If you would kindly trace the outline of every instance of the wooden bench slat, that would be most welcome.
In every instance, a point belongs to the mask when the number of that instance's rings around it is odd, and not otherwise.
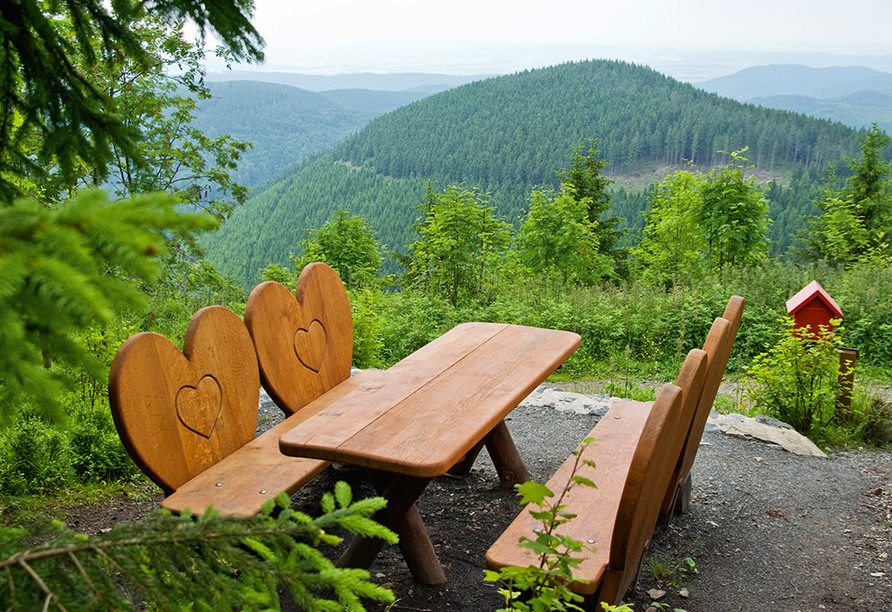
[[[633,455],[652,407],[652,403],[625,401],[616,404],[606,413],[591,434],[596,440],[587,447],[583,458],[595,461],[596,469],[582,464],[578,474],[593,480],[597,485],[597,489],[581,486],[574,487],[565,498],[571,509],[585,509],[577,517],[562,527],[561,532],[597,549],[578,567],[577,574],[591,580],[596,588],[607,566],[614,523]],[[538,563],[538,559],[534,552],[517,546],[520,537],[536,538],[534,531],[542,526],[526,509],[515,520],[490,548],[486,555],[487,567],[496,570],[509,566],[525,566]],[[557,496],[568,481],[576,458],[571,456],[561,466],[545,485]]]
[[[565,498],[567,511],[578,515],[560,528],[558,532],[595,547],[596,551],[582,554],[585,560],[573,571],[583,582],[572,583],[571,589],[585,595],[599,594],[600,600],[616,605],[635,575],[654,528],[668,483],[677,464],[701,394],[707,373],[707,354],[696,348],[689,353],[677,380],[684,386],[666,385],[652,404],[626,401],[613,406],[588,436],[597,440],[584,449],[583,458],[595,461],[595,470],[583,465],[579,472],[597,484],[597,489],[575,486]],[[534,538],[533,529],[539,526],[530,514],[530,508],[525,508],[487,553],[487,564],[492,570],[507,566],[525,566],[537,562],[534,552],[516,546],[521,536]],[[556,493],[565,487],[577,458],[571,455],[545,486]]]

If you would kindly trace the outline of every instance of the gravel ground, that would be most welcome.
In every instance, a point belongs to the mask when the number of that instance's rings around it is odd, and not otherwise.
[[[647,591],[665,591],[659,603],[693,612],[776,611],[884,611],[892,608],[892,453],[886,451],[847,451],[824,459],[798,456],[766,443],[731,438],[715,431],[706,431],[694,467],[691,511],[660,527],[642,567],[637,584],[627,599],[637,612],[645,612],[653,601]],[[446,585],[430,587],[414,583],[396,547],[387,547],[371,567],[373,579],[393,589],[398,599],[392,611],[493,611],[501,604],[494,586],[482,581],[485,552],[520,510],[514,492],[499,490],[497,475],[484,450],[470,475],[464,478],[440,477],[429,485],[418,505],[448,579]],[[507,424],[533,478],[543,483],[597,423],[599,416],[556,411],[548,406],[524,405],[512,412]],[[295,495],[294,505],[317,514],[319,499],[338,479],[350,482],[356,495],[372,495],[362,470],[336,464]],[[121,520],[134,520],[158,504],[126,502],[72,511],[67,520],[76,529],[92,533]],[[279,410],[266,403],[261,407],[261,430],[279,420]],[[370,605],[369,610],[380,611],[386,607]],[[340,550],[330,550],[334,559]]]
[[[665,591],[658,602],[690,612],[749,611],[887,610],[892,608],[892,458],[889,452],[848,451],[825,459],[796,456],[774,445],[728,437],[716,431],[705,432],[693,471],[692,503],[689,512],[661,525],[643,565],[637,584],[627,600],[640,612],[649,609],[653,600],[648,591]],[[514,493],[499,490],[497,475],[484,451],[470,476],[461,479],[442,477],[431,483],[418,504],[449,581],[444,586],[428,587],[413,582],[396,548],[385,550],[371,568],[374,579],[392,588],[399,599],[392,610],[495,610],[501,603],[493,585],[482,582],[485,551],[520,510]],[[597,422],[598,416],[559,412],[547,407],[523,406],[512,413],[507,425],[534,479],[544,482]],[[338,479],[348,480],[360,493],[371,494],[360,471],[342,466],[320,477],[296,496],[296,504],[312,508],[320,494]]]

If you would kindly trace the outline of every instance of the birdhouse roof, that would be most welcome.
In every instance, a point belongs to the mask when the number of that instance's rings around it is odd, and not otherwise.
[[[840,307],[835,301],[820,285],[817,281],[813,281],[786,302],[786,306],[789,314],[791,315],[798,311],[816,299],[820,300],[831,311],[835,318],[840,318],[843,316]]]

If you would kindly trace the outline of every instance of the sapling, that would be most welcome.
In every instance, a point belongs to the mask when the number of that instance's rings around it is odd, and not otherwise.
[[[582,458],[582,453],[595,438],[586,438],[573,453],[576,459],[568,481],[552,504],[546,499],[556,497],[546,486],[530,481],[517,486],[522,497],[520,505],[534,504],[540,510],[530,510],[531,515],[541,523],[541,529],[535,530],[536,538],[521,537],[518,546],[537,552],[537,564],[524,567],[508,566],[497,572],[486,570],[484,580],[488,582],[502,582],[505,586],[498,591],[504,598],[505,607],[497,612],[543,612],[575,610],[583,610],[578,604],[583,602],[583,597],[573,592],[568,585],[572,582],[583,583],[587,582],[574,575],[573,571],[585,558],[577,555],[584,550],[594,551],[594,547],[557,532],[558,528],[576,517],[563,502],[566,495],[576,486],[597,487],[593,481],[577,473],[583,464],[595,469],[594,461]],[[631,612],[631,608],[625,605],[618,607],[602,603],[602,607],[609,612]]]

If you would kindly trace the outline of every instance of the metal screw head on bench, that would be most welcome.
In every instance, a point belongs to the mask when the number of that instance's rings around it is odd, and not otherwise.
[[[216,483],[216,487],[222,487],[223,485],[223,483]]]
[[[614,418],[618,420],[619,419],[621,418],[621,415],[615,415]]]
[[[266,490],[262,490],[261,489],[260,494],[264,495],[262,494],[267,494],[267,491]]]

